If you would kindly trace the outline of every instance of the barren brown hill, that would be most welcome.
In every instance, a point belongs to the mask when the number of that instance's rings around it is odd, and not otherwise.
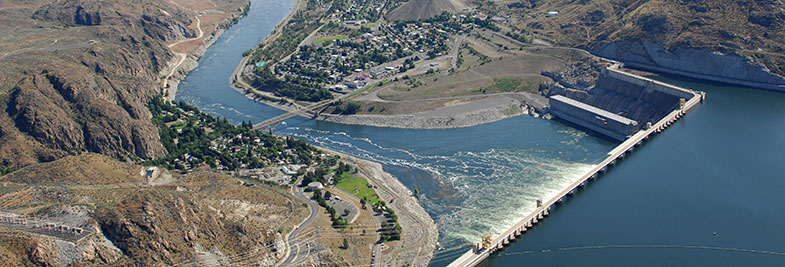
[[[19,167],[42,161],[49,161],[79,151],[89,151],[121,158],[157,158],[167,153],[160,143],[157,129],[150,121],[151,115],[146,106],[153,96],[160,94],[159,80],[171,66],[173,57],[165,43],[196,36],[196,31],[188,26],[194,24],[196,12],[172,1],[154,0],[127,1],[91,0],[59,0],[55,1],[33,0],[0,0],[0,104],[5,112],[0,112],[0,168]],[[225,6],[232,12],[245,5],[239,1]]]
[[[444,10],[454,14],[463,10],[466,6],[462,0],[410,0],[394,10],[386,17],[390,20],[416,20],[429,18],[441,14]]]
[[[235,178],[210,172],[202,172],[159,179],[151,185],[148,179],[140,175],[141,166],[118,162],[106,156],[86,153],[78,156],[69,156],[52,162],[33,165],[0,178],[0,210],[20,215],[35,216],[44,220],[82,228],[90,234],[75,242],[31,231],[0,227],[0,258],[4,264],[15,266],[34,265],[58,266],[75,265],[136,265],[140,266],[185,264],[190,265],[240,265],[269,266],[282,257],[283,247],[281,229],[289,229],[307,215],[307,210],[296,200],[286,194],[286,189],[261,185],[250,187],[242,185]]]
[[[510,18],[512,24],[528,30],[536,37],[558,45],[586,48],[596,54],[644,67],[713,80],[748,83],[752,86],[785,91],[785,4],[778,0],[756,1],[706,0],[684,0],[678,1],[648,0],[550,1],[528,0],[511,3],[500,3],[491,8]],[[558,11],[558,15],[551,17],[545,15],[550,11]]]

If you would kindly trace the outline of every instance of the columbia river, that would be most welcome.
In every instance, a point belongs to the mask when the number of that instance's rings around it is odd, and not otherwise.
[[[756,90],[673,81],[679,85],[708,92],[707,102],[641,148],[565,205],[513,246],[485,263],[502,266],[517,266],[524,262],[565,265],[660,265],[674,263],[713,265],[754,260],[763,264],[785,264],[785,256],[711,250],[646,247],[632,248],[558,249],[604,245],[697,245],[785,252],[785,210],[785,152],[785,95]],[[603,158],[617,144],[556,122],[525,115],[475,127],[439,130],[414,130],[333,124],[296,117],[275,128],[275,133],[304,139],[313,144],[378,162],[410,189],[419,188],[422,205],[439,226],[440,242],[444,249],[436,252],[432,265],[445,265],[465,251],[465,244],[478,241],[481,235],[500,231],[535,208],[535,199],[547,199]],[[291,2],[283,0],[253,0],[248,16],[223,33],[199,61],[199,65],[180,84],[177,97],[207,112],[234,122],[249,121],[258,122],[284,112],[250,100],[228,86],[229,77],[240,60],[242,52],[253,47],[267,35],[291,8]]]

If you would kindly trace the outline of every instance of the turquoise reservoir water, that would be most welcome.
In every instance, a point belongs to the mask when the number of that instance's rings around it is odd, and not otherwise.
[[[714,238],[727,238],[735,232],[757,245],[749,248],[783,251],[783,212],[774,207],[784,207],[785,202],[779,194],[785,189],[782,178],[784,159],[781,152],[785,147],[785,100],[781,94],[743,89],[713,89],[701,84],[687,86],[709,92],[709,100],[681,121],[647,144],[597,182],[570,201],[502,256],[495,258],[487,264],[518,266],[524,262],[567,265],[606,265],[616,263],[608,257],[620,258],[619,264],[632,265],[672,263],[656,254],[671,250],[681,254],[680,249],[599,249],[555,253],[529,252],[536,250],[603,244],[705,244],[689,238],[703,236],[704,229]],[[481,126],[443,130],[413,130],[345,125],[294,118],[276,128],[276,134],[296,136],[315,144],[378,162],[411,189],[418,187],[422,194],[421,203],[439,225],[440,243],[446,248],[436,254],[433,265],[445,265],[465,250],[457,248],[478,240],[481,235],[502,230],[533,209],[537,198],[547,199],[603,158],[616,144],[555,122],[525,116],[521,116]],[[249,15],[227,31],[208,49],[199,66],[181,83],[177,98],[195,105],[207,112],[227,118],[236,123],[250,120],[258,122],[282,113],[278,110],[249,100],[229,87],[228,78],[240,60],[242,52],[254,46],[269,33],[290,8],[291,1],[253,0]],[[737,255],[729,252],[701,251],[687,250],[683,255],[699,255],[690,263],[698,262],[704,254]],[[706,262],[713,265],[725,263],[720,259]],[[728,127],[734,131],[719,131]]]

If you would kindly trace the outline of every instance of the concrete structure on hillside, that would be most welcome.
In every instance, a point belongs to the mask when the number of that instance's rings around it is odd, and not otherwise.
[[[620,141],[624,141],[629,136],[639,130],[638,123],[635,121],[599,108],[566,97],[561,95],[550,96],[550,102],[549,112],[557,117],[605,135]]]
[[[672,112],[683,107],[684,102],[694,97],[694,92],[657,81],[631,74],[612,68],[603,69],[595,84],[586,91],[573,90],[560,92],[550,97],[549,112],[556,117],[570,122],[620,141],[623,141],[640,130],[646,129]]]

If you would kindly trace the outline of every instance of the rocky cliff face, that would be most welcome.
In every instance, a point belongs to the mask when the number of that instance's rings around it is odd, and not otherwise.
[[[624,62],[627,66],[636,67],[704,79],[737,84],[785,92],[785,77],[773,73],[764,65],[751,58],[743,57],[739,55],[688,47],[679,47],[668,49],[659,44],[647,42],[626,41],[603,44],[594,49],[594,54]]]
[[[10,214],[34,216],[44,221],[83,228],[87,235],[76,240],[55,235],[53,231],[11,230],[0,221],[0,265],[19,266],[33,265],[48,266],[129,266],[183,265],[270,266],[284,255],[283,238],[278,229],[291,229],[291,225],[299,222],[308,212],[296,200],[265,186],[249,187],[241,185],[232,177],[205,172],[159,179],[152,187],[146,178],[140,175],[141,166],[118,162],[106,156],[85,153],[78,156],[70,156],[51,162],[33,165],[0,178],[4,190],[0,194],[0,208],[4,217]]]
[[[601,56],[616,59],[635,66],[700,78],[734,83],[775,90],[785,90],[785,41],[785,2],[778,0],[750,1],[718,0],[649,0],[641,1],[619,0],[578,1],[560,0],[550,1],[530,0],[518,5],[508,5],[509,11],[519,11],[521,18],[513,18],[513,23],[530,30],[536,37],[561,45],[584,48]],[[556,17],[545,17],[547,11],[561,11]]]
[[[149,121],[151,116],[146,106],[153,96],[160,94],[159,77],[173,57],[164,42],[195,36],[194,30],[187,28],[194,16],[166,1],[145,0],[139,1],[77,0],[39,1],[18,2],[21,7],[2,10],[0,36],[2,61],[0,81],[0,103],[6,111],[0,115],[0,168],[19,167],[34,162],[51,160],[76,151],[90,151],[122,158],[131,157],[150,159],[165,155],[166,151],[160,144],[157,128]]]
[[[147,35],[156,39],[168,42],[184,38],[189,38],[195,36],[195,32],[185,26],[190,24],[192,18],[184,12],[170,6],[166,2],[153,0],[133,1],[129,2],[105,0],[61,0],[48,3],[39,8],[33,15],[35,19],[53,21],[64,25],[87,26],[109,25],[130,27],[136,30],[142,30]]]

